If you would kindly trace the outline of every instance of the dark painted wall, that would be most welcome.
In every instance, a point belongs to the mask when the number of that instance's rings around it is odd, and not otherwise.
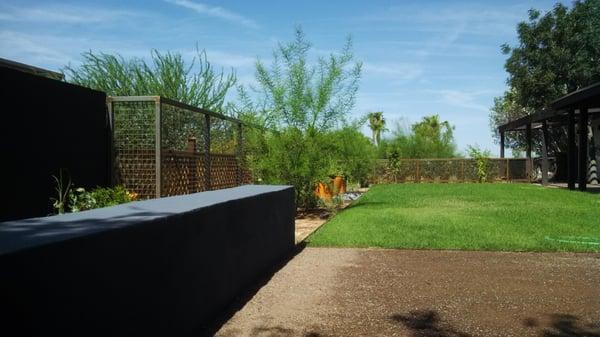
[[[15,331],[14,336],[194,336],[197,329],[231,303],[237,294],[288,255],[294,246],[294,189],[286,186],[248,186],[138,202],[72,214],[0,223],[0,317],[3,331]]]
[[[54,183],[51,176],[57,174],[60,168],[67,169],[75,185],[90,188],[98,185],[107,186],[110,182],[110,164],[109,131],[104,93],[40,76],[34,75],[0,66],[0,110],[1,114],[0,131],[1,172],[3,201],[0,210],[0,221],[46,215],[52,212],[50,198],[55,196]]]

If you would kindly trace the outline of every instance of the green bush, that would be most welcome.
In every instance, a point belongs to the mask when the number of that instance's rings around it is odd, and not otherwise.
[[[389,139],[381,141],[378,151],[379,158],[389,158],[393,156],[398,156],[401,158],[452,158],[460,155],[456,151],[456,146],[453,133],[454,127],[447,121],[442,121],[438,115],[424,116],[419,122],[413,124],[408,127],[399,122],[393,132],[393,136]]]
[[[326,136],[331,139],[334,149],[331,155],[336,167],[330,174],[342,175],[350,182],[357,183],[363,186],[367,185],[369,177],[372,175],[377,155],[377,149],[368,138],[355,128],[350,127],[346,127],[339,130],[333,131]]]
[[[106,207],[134,201],[137,197],[136,193],[131,193],[126,190],[124,186],[116,186],[114,187],[98,187],[90,191],[87,191],[83,188],[78,188],[69,192],[69,201],[68,206],[71,212],[77,212],[92,209]]]
[[[286,184],[293,185],[296,189],[296,195],[297,203],[303,207],[314,207],[317,201],[314,195],[314,187],[317,182],[327,180],[331,163],[331,151],[333,147],[323,133],[313,132],[304,133],[296,128],[291,127],[279,132],[270,133],[261,137],[248,137],[250,146],[252,146],[249,164],[257,181],[273,184]]]
[[[476,160],[477,168],[477,173],[479,182],[486,182],[488,177],[489,170],[488,165],[489,158],[491,154],[489,150],[481,150],[478,146],[474,146],[468,145],[467,151],[470,157]]]
[[[56,185],[57,198],[51,198],[53,206],[58,214],[62,214],[68,211],[75,212],[92,209],[106,207],[129,202],[137,200],[137,193],[127,191],[124,186],[106,187],[100,187],[87,191],[81,187],[73,189],[70,177],[61,169],[58,177],[53,175]]]

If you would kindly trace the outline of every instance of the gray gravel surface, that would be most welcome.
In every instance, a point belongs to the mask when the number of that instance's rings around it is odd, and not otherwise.
[[[424,337],[465,336],[600,336],[600,254],[475,252],[456,251],[306,248],[281,269],[217,330],[216,336],[402,336]]]

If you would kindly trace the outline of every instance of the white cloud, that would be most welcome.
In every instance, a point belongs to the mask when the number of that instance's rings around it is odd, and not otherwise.
[[[489,111],[489,106],[487,106],[478,102],[478,97],[484,95],[492,93],[488,90],[480,91],[471,91],[450,89],[438,90],[437,93],[440,97],[441,103],[447,104],[453,106],[464,108],[472,110],[485,111]]]
[[[473,3],[458,5],[453,3],[446,5],[421,3],[412,5],[392,6],[382,11],[365,15],[362,19],[368,22],[390,22],[402,23],[416,31],[437,32],[451,32],[450,41],[453,34],[493,35],[514,34],[516,23],[527,17],[527,6],[522,4],[509,6],[500,4],[494,7],[485,6],[481,4]]]
[[[216,64],[226,67],[239,68],[246,68],[253,67],[256,61],[256,57],[251,57],[244,55],[238,54],[215,50],[206,50],[207,57],[210,62]]]
[[[78,6],[62,5],[46,5],[35,7],[16,7],[6,6],[2,8],[2,13],[0,13],[0,21],[38,23],[50,23],[73,24],[94,24],[116,20],[132,16],[137,16],[140,14],[128,11],[99,8]]]
[[[258,28],[258,24],[254,21],[239,14],[218,6],[211,6],[201,3],[191,1],[187,0],[164,0],[167,2],[189,9],[201,14],[207,15],[213,17],[222,19],[254,29]]]
[[[133,45],[127,41],[117,41],[103,40],[47,34],[31,34],[18,32],[7,30],[0,30],[0,57],[1,57],[53,70],[57,70],[69,63],[77,63],[80,59],[81,53],[90,50],[93,45],[93,51],[100,51],[110,53],[118,53],[125,57],[145,57],[149,56],[149,47],[148,49]]]
[[[423,70],[421,65],[417,64],[407,63],[381,63],[363,62],[363,71],[365,75],[377,75],[394,79],[402,81],[411,80],[415,79],[419,77],[423,74]]]
[[[70,55],[51,47],[50,47],[41,41],[37,40],[26,34],[9,31],[0,31],[0,50],[2,50],[2,56],[6,58],[15,60],[19,62],[34,62],[38,66],[50,64],[56,65],[61,64],[65,64],[71,59]]]

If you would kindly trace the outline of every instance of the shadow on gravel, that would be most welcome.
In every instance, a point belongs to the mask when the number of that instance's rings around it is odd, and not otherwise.
[[[297,332],[292,329],[285,328],[277,326],[273,327],[261,327],[253,329],[249,336],[256,337],[294,337],[298,336],[307,337],[323,337],[320,334],[313,332],[306,333],[302,335],[298,334]]]
[[[554,314],[550,316],[550,327],[539,327],[544,329],[540,334],[540,336],[547,337],[600,337],[600,321],[593,323],[595,324],[585,325],[579,322],[579,318],[575,316],[566,314]],[[540,326],[537,320],[533,318],[528,318],[523,321],[523,326],[534,328]]]
[[[451,326],[442,322],[438,313],[432,310],[416,310],[404,315],[396,314],[391,316],[391,319],[396,322],[403,324],[408,329],[412,332],[412,337],[472,337],[468,334],[464,333],[458,331]]]
[[[203,337],[214,336],[217,331],[238,311],[242,309],[245,304],[252,299],[259,290],[270,281],[274,274],[282,268],[305,248],[306,244],[303,242],[296,245],[292,251],[278,263],[276,264],[259,279],[242,291],[232,303],[210,322],[200,328],[196,336]],[[264,327],[259,329],[260,331],[253,331],[252,336],[287,336],[284,331],[277,331],[277,329],[284,329],[277,327]],[[312,334],[308,333],[306,337],[320,337],[320,334]]]

